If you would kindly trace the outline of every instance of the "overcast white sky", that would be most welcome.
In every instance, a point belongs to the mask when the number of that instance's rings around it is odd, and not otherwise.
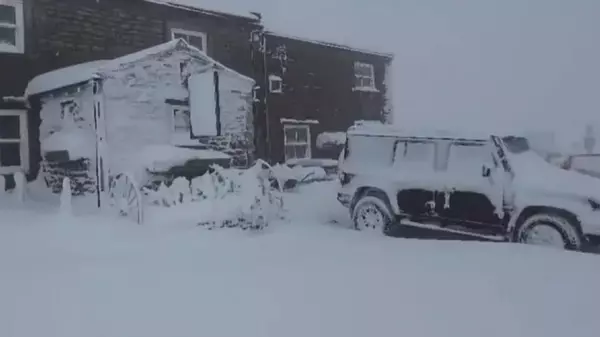
[[[252,9],[262,12],[267,28],[295,35],[328,40],[394,53],[394,96],[397,119],[403,125],[435,124],[445,126],[484,126],[506,127],[520,124],[527,128],[539,125],[552,128],[575,122],[583,134],[582,124],[589,119],[600,123],[600,0],[311,0],[178,0],[199,5],[208,5],[239,10]]]

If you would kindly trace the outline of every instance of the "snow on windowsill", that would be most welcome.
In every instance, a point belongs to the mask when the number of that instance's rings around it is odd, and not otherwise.
[[[25,51],[19,49],[17,46],[10,44],[4,43],[0,43],[0,53],[4,53],[23,54],[24,52]]]
[[[381,92],[376,88],[372,87],[355,87],[351,90],[355,91],[368,92],[377,93]]]
[[[21,97],[13,96],[5,96],[1,98],[5,102],[10,102],[21,103],[25,103],[26,101],[25,97],[19,96]]]
[[[288,118],[281,118],[280,121],[283,124],[319,124],[319,121],[317,120],[308,119],[304,120],[300,120]]]

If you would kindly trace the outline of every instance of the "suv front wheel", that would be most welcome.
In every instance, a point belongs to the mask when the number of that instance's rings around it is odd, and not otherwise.
[[[578,227],[566,218],[560,215],[549,212],[550,213],[540,213],[529,216],[520,223],[515,234],[515,242],[553,247],[571,250],[580,250],[582,245],[582,239]]]
[[[377,196],[371,193],[367,193],[358,200],[352,209],[352,219],[356,230],[373,232],[387,234],[391,228],[393,221],[388,208],[384,200]]]

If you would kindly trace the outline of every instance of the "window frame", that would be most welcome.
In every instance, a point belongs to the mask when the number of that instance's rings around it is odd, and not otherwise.
[[[439,158],[440,144],[434,140],[422,139],[398,138],[394,143],[391,162],[394,168],[404,168],[402,160],[406,155],[407,150],[410,144],[431,145],[433,152],[431,158],[427,159],[429,160],[430,168],[434,171],[440,171],[440,162]],[[404,152],[402,158],[398,157],[398,151],[400,150],[400,146],[404,146]]]
[[[354,79],[355,81],[353,87],[353,91],[365,91],[378,92],[378,89],[376,88],[375,75],[375,69],[374,64],[360,61],[355,61],[353,70],[354,72]],[[367,78],[371,79],[371,86],[356,86],[356,80],[359,78]],[[357,73],[357,68],[366,66],[370,72],[370,76],[361,75]]]
[[[19,144],[20,166],[2,166],[0,163],[0,174],[13,174],[17,172],[29,172],[29,138],[28,129],[27,110],[0,110],[0,116],[15,116],[19,117],[19,139],[4,139],[0,138],[0,144]]]
[[[494,156],[493,151],[489,142],[467,141],[452,141],[447,143],[447,147],[444,149],[445,153],[445,158],[443,170],[449,172],[454,170],[454,167],[451,166],[452,162],[452,149],[459,147],[479,147],[489,153],[489,157],[490,161],[486,162],[485,160],[481,161],[482,166],[485,164],[494,165],[494,168],[498,168],[499,164]]]
[[[15,24],[4,23],[0,22],[0,28],[9,28],[14,29],[15,35],[15,45],[5,44],[0,44],[0,53],[12,53],[21,54],[25,52],[24,43],[24,29],[23,0],[0,0],[0,5],[10,6],[15,9]]]
[[[310,125],[306,124],[283,124],[284,152],[284,157],[286,162],[292,159],[312,159],[312,141],[310,129]],[[306,130],[306,136],[307,134],[306,142],[298,142],[300,141],[289,142],[287,138],[286,131],[290,129],[302,129]],[[307,145],[306,155],[302,158],[288,158],[287,152],[286,150],[288,146],[302,146]]]
[[[191,109],[189,105],[181,104],[168,104],[168,108],[170,119],[171,128],[170,129],[170,136],[172,145],[187,145],[185,144],[180,144],[184,134],[187,136],[186,141],[190,141],[188,142],[193,144],[194,140],[192,136],[191,121]],[[188,116],[190,116],[190,122],[188,131],[185,133],[181,131],[177,131],[175,114],[177,110],[182,110],[188,112]]]
[[[271,74],[270,76],[269,74],[269,91],[272,93],[283,93],[283,79],[279,76]],[[274,88],[273,83],[275,82],[279,82],[279,89],[274,89],[273,86]]]
[[[175,35],[178,34],[189,36],[200,37],[202,38],[202,52],[207,53],[207,35],[205,32],[190,30],[178,28],[171,28],[170,32],[171,34],[171,39],[174,40],[176,39]],[[191,45],[187,39],[186,42]],[[197,46],[193,46],[196,47],[197,49]]]

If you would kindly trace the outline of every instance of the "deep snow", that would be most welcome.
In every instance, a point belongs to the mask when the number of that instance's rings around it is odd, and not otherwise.
[[[335,181],[305,186],[285,199],[291,221],[274,224],[261,234],[233,230],[208,231],[193,225],[198,218],[192,214],[172,219],[149,216],[144,226],[99,215],[82,215],[72,218],[59,215],[58,210],[28,211],[0,206],[2,221],[0,225],[0,336],[90,337],[215,336],[275,336],[280,337],[303,336],[405,336],[510,337],[597,336],[600,274],[600,257],[522,245],[408,240],[374,236],[349,230],[347,213],[335,200]]]

